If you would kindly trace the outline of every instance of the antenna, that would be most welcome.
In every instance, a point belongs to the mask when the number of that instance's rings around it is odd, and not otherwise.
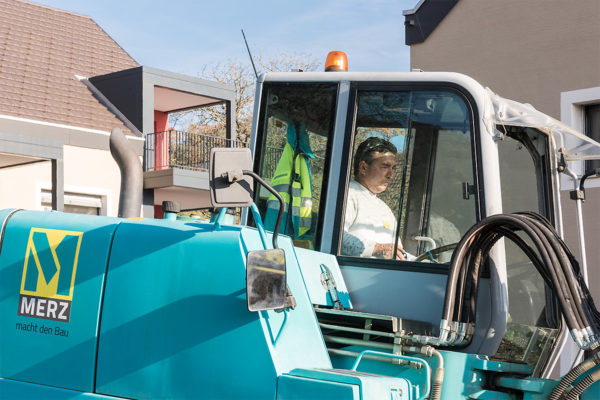
[[[258,79],[258,75],[257,72],[252,56],[247,42],[245,34],[243,29],[241,29],[241,30],[244,40],[249,56],[253,69],[255,73],[256,78]]]

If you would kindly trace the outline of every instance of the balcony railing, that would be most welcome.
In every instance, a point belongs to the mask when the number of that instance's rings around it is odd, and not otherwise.
[[[248,143],[236,140],[180,131],[170,130],[168,131],[152,133],[146,135],[145,147],[144,171],[152,171],[161,170],[174,167],[178,168],[201,171],[208,171],[209,167],[210,152],[212,148],[219,147],[232,147],[239,148],[248,147]]]

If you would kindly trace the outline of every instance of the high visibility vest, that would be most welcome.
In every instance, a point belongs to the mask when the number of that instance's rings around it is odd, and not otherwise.
[[[270,184],[282,197],[284,201],[284,208],[280,232],[299,238],[310,230],[312,215],[312,187],[309,158],[305,153],[295,151],[288,141],[283,151]],[[281,204],[274,195],[270,195],[267,201],[267,210],[265,214],[265,228],[274,230],[277,215]],[[290,197],[291,199],[291,215],[290,211]]]

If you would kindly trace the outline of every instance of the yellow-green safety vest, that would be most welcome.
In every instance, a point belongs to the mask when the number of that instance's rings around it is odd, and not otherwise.
[[[295,238],[299,238],[310,230],[311,226],[312,210],[312,187],[309,160],[307,155],[302,152],[297,153],[294,161],[294,156],[295,152],[289,141],[284,148],[273,177],[270,184],[282,197],[284,201],[284,212],[280,232],[292,235]],[[265,218],[265,226],[274,230],[274,222],[280,206],[279,202],[274,195],[270,195],[267,202],[267,210]],[[287,226],[290,218],[289,214],[290,194],[291,196],[291,226]]]

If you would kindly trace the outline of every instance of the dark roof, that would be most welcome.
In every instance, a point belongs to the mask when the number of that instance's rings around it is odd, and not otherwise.
[[[405,21],[405,45],[411,45],[425,41],[428,37],[437,27],[459,0],[420,0],[418,4],[411,10],[404,11]]]
[[[76,76],[91,77],[138,66],[137,62],[89,17],[19,0],[0,0],[0,114],[78,127],[108,131],[119,125],[126,133],[132,134],[110,111],[97,100],[89,89]]]

